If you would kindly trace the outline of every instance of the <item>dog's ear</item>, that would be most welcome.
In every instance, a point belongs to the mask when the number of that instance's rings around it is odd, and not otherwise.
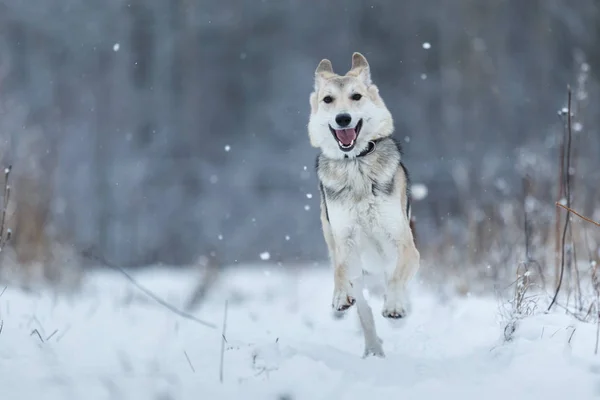
[[[331,61],[327,59],[323,59],[319,63],[315,72],[315,75],[326,74],[332,74],[334,73]]]
[[[335,75],[332,65],[330,60],[324,58],[318,65],[315,71],[315,86],[314,84],[315,91],[318,91],[320,85],[322,81],[331,77]]]
[[[366,58],[362,54],[358,52],[354,52],[352,58],[352,65],[351,70],[346,75],[358,77],[362,79],[367,86],[372,84],[370,71],[370,67]]]

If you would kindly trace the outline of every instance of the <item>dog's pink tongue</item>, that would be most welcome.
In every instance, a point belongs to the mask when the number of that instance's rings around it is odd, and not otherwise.
[[[341,145],[347,146],[351,144],[356,138],[357,137],[355,129],[343,129],[341,130],[336,130],[336,136],[338,140],[343,144]]]

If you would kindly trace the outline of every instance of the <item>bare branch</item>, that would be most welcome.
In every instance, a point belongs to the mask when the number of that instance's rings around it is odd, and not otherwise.
[[[574,214],[580,218],[599,227],[600,227],[600,223],[597,222],[591,219],[580,214],[574,210],[569,207],[562,204],[558,202],[556,202],[556,205],[568,211],[569,212]]]

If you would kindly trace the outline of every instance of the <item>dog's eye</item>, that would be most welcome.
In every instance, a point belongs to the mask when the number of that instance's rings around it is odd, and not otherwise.
[[[351,96],[351,99],[355,101],[359,101],[362,97],[362,95],[358,93],[356,93]]]
[[[333,102],[333,97],[328,95],[323,98],[323,101],[328,104],[332,102]]]

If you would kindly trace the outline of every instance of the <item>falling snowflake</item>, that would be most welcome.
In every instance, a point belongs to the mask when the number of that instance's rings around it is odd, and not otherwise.
[[[309,200],[310,199],[312,198],[312,194],[311,193],[307,193],[306,196]]]
[[[225,151],[228,152],[229,152],[231,148],[230,145],[226,145],[224,148]]]
[[[119,43],[115,43],[113,46],[113,51],[117,52],[117,50],[118,52],[120,48],[120,44]]]
[[[417,201],[424,199],[427,196],[428,192],[428,187],[423,184],[413,184],[411,188],[411,198]]]
[[[305,205],[304,208],[307,212],[308,211],[310,210],[310,206],[309,205]]]
[[[270,253],[268,252],[262,252],[260,255],[261,260],[264,260],[265,261],[270,259]]]
[[[422,45],[423,49],[427,49],[426,50],[431,48],[431,44],[428,42],[424,42]]]

